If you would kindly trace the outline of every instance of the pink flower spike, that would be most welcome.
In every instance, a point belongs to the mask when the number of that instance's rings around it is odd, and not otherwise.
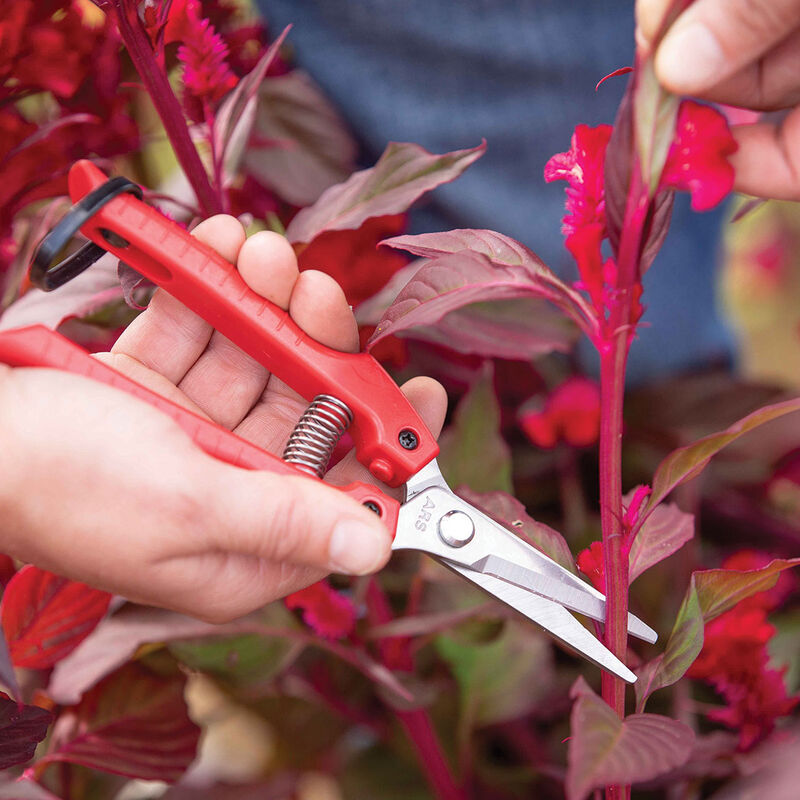
[[[668,187],[690,192],[692,208],[697,212],[711,209],[724,199],[732,190],[735,176],[734,170],[727,158],[738,150],[738,145],[731,133],[724,115],[712,107],[691,101],[683,101],[680,107],[675,136],[661,177],[660,188]]]
[[[605,581],[604,562],[604,554],[602,542],[596,541],[591,544],[590,548],[584,550],[579,553],[576,562],[579,570],[588,577],[594,587],[598,590],[605,593],[606,589]]]
[[[333,589],[326,580],[322,580],[306,588],[286,596],[284,603],[290,609],[302,609],[304,622],[321,636],[333,640],[349,635],[354,629],[356,617],[356,610],[351,600]]]
[[[612,131],[612,125],[601,125],[593,128],[586,125],[580,125],[575,128],[569,151],[555,155],[545,164],[544,177],[547,182],[564,179],[568,182],[566,206],[567,213],[563,219],[562,231],[567,237],[586,224],[598,223],[605,230],[604,167],[605,154]]]
[[[227,62],[228,48],[222,38],[207,19],[200,19],[187,14],[188,23],[184,32],[184,40],[177,53],[179,61],[185,66],[182,78],[185,92],[184,100],[189,115],[197,121],[203,120],[199,110],[205,102],[216,102],[234,87],[237,80]]]
[[[634,494],[629,505],[624,511],[623,522],[625,526],[628,530],[632,530],[638,522],[641,509],[644,503],[653,491],[649,485],[641,485],[635,488]]]

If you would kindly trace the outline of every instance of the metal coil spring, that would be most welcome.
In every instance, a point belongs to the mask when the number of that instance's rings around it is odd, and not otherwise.
[[[324,476],[331,456],[338,442],[353,420],[353,414],[347,405],[333,396],[322,394],[315,397],[296,425],[284,449],[283,459],[295,465],[300,469],[320,478]]]

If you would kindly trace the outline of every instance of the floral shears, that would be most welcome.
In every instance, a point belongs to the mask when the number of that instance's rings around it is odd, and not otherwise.
[[[376,486],[358,483],[340,488],[379,515],[394,536],[393,549],[423,551],[541,627],[565,645],[627,682],[637,677],[569,612],[574,611],[596,620],[605,619],[605,596],[450,490],[437,466],[438,445],[416,412],[378,362],[367,353],[351,354],[331,350],[307,336],[283,310],[251,291],[231,264],[142,200],[139,187],[119,176],[110,180],[92,163],[80,160],[70,169],[69,185],[73,208],[39,245],[31,269],[31,282],[46,290],[57,289],[108,251],[188,306],[310,402],[289,439],[281,459],[139,385],[96,360],[68,340],[39,325],[0,333],[0,360],[15,366],[44,366],[75,372],[128,392],[166,412],[210,455],[240,467],[322,478],[335,445],[346,429],[351,435],[358,458],[378,480],[392,487],[405,486],[404,502],[400,503]],[[82,248],[53,268],[52,262],[78,230],[89,240]],[[629,634],[652,643],[656,633],[631,613],[628,618]]]

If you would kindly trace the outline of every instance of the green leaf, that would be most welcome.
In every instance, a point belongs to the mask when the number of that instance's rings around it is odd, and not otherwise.
[[[642,512],[642,522],[646,519],[674,488],[688,480],[697,476],[706,466],[714,455],[741,436],[767,423],[793,412],[800,410],[800,397],[766,406],[746,416],[723,431],[707,436],[689,445],[676,449],[663,459],[655,473],[653,483],[653,491],[646,509]]]
[[[579,678],[570,694],[575,699],[571,714],[571,737],[569,741],[566,795],[568,800],[583,800],[593,789],[613,784],[629,785],[654,779],[684,764],[690,756],[695,737],[691,729],[679,721],[655,714],[635,714],[621,720],[609,706],[593,692],[583,679]]]
[[[439,461],[444,477],[453,488],[465,485],[474,491],[485,492],[498,490],[512,493],[510,448],[500,434],[500,409],[493,385],[491,369],[487,369],[460,402],[455,412],[453,424],[443,433],[440,442],[441,451]]]
[[[638,711],[643,709],[649,696],[658,689],[672,685],[683,676],[702,650],[705,624],[734,607],[739,602],[752,595],[773,588],[781,571],[799,565],[800,558],[786,560],[778,558],[761,569],[745,571],[720,569],[696,571],[691,576],[689,587],[684,598],[664,653],[637,671],[639,679],[635,685]]]
[[[449,152],[444,154],[433,154],[416,144],[391,142],[374,167],[354,173],[345,182],[331,187],[325,191],[314,205],[299,211],[286,230],[287,239],[294,244],[308,243],[324,231],[358,229],[368,218],[405,212],[419,197],[440,185],[456,178],[485,152],[485,142],[474,148]]]
[[[652,59],[645,59],[639,66],[635,76],[636,86],[634,98],[634,120],[635,138],[643,179],[652,197],[657,190],[670,147],[674,137],[680,98],[663,89],[655,74]]]
[[[179,661],[192,669],[213,675],[232,687],[247,687],[256,684],[264,685],[282,671],[297,651],[297,645],[286,639],[251,635],[226,638],[207,638],[170,643],[168,648]]]
[[[461,705],[459,727],[461,741],[464,742],[474,728],[523,716],[537,706],[550,691],[553,667],[549,643],[546,638],[523,624],[507,622],[500,635],[488,643],[467,641],[455,634],[440,635],[436,641],[438,652],[449,665],[459,686]]]

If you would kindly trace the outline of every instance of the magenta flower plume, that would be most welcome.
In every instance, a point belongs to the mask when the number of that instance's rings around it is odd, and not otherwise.
[[[568,181],[566,208],[562,231],[567,237],[586,225],[596,223],[605,228],[604,162],[606,149],[611,136],[612,126],[603,124],[594,128],[586,125],[578,125],[573,133],[570,150],[553,156],[545,165],[544,176],[546,181],[564,180]]]
[[[178,58],[183,65],[184,104],[190,117],[197,121],[203,120],[205,116],[202,110],[208,103],[216,102],[235,86],[237,79],[227,63],[228,48],[222,38],[207,19],[200,19],[195,13],[187,13],[188,23],[184,32],[183,44],[178,48]]]
[[[289,609],[301,609],[305,623],[319,635],[332,640],[349,635],[354,629],[356,617],[356,610],[351,600],[334,589],[324,580],[287,596],[284,602]]]

